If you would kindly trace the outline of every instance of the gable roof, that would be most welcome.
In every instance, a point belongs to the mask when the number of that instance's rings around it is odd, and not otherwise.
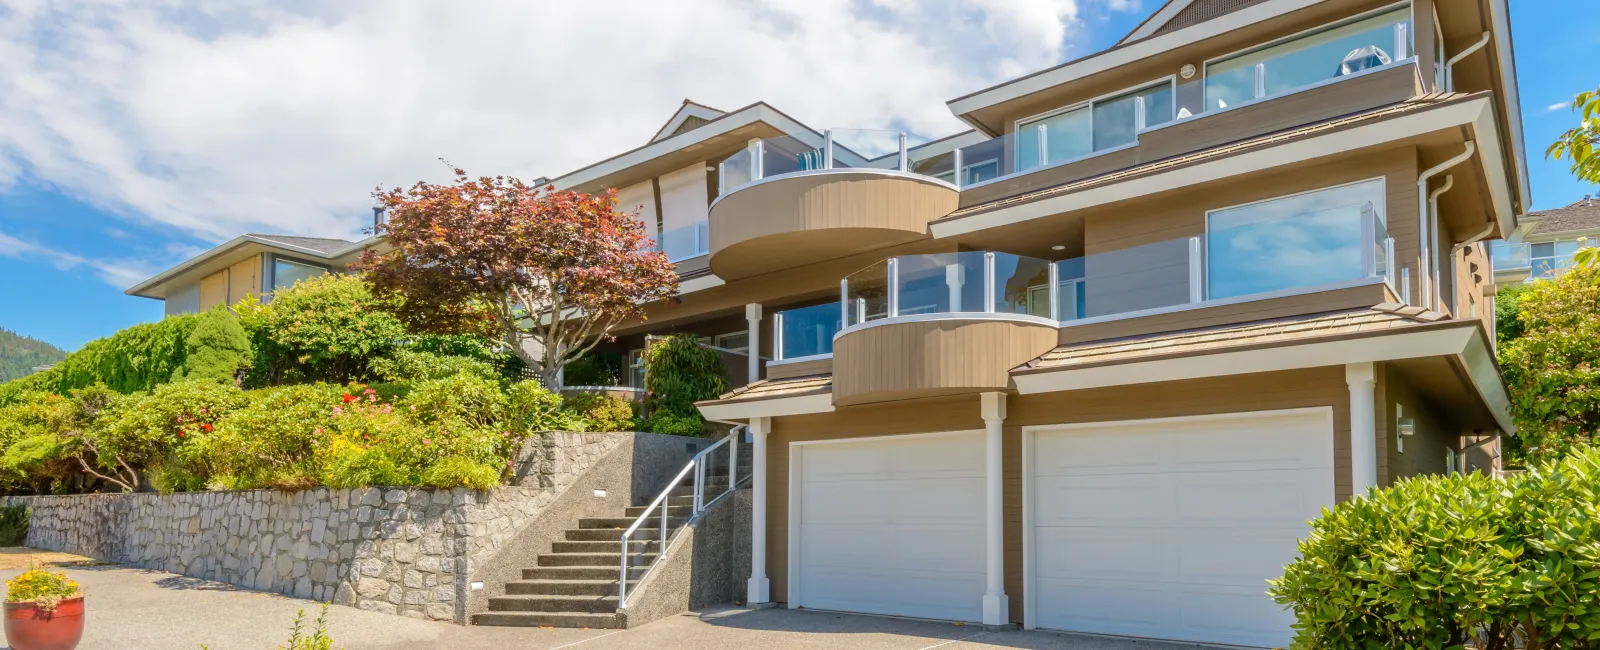
[[[701,104],[696,103],[688,99],[684,99],[680,108],[652,137],[648,142],[653,143],[691,130],[727,114],[726,112]]]
[[[1532,212],[1525,215],[1525,219],[1539,222],[1530,231],[1529,235],[1539,235],[1578,231],[1600,230],[1600,201],[1586,196],[1585,198],[1562,208]]]
[[[274,242],[285,246],[329,254],[348,248],[355,243],[344,239],[304,237],[283,235],[259,234],[248,234],[247,236],[270,242]]]
[[[321,261],[336,260],[381,244],[386,240],[383,236],[374,236],[355,242],[341,239],[305,237],[282,235],[245,234],[186,260],[124,291],[124,295],[154,298],[164,298],[161,292],[154,291],[165,283],[212,260],[229,255],[245,246],[255,246],[257,251],[275,252]]]
[[[1214,19],[1263,2],[1268,0],[1170,0],[1118,42],[1118,46],[1148,37],[1161,35]]]

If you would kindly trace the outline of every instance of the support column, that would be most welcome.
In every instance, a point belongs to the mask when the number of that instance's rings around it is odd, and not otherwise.
[[[982,622],[987,625],[1005,625],[1009,623],[1008,599],[1004,591],[1003,542],[1003,483],[1002,479],[1003,423],[1006,413],[1006,393],[992,392],[981,394],[982,418],[985,424],[985,495],[986,563],[986,589],[982,602]]]
[[[1347,383],[1350,393],[1350,428],[1352,497],[1360,497],[1370,488],[1378,484],[1377,470],[1376,421],[1376,392],[1375,367],[1373,362],[1346,364]]]
[[[764,417],[752,417],[749,424],[753,447],[752,492],[752,574],[748,580],[746,606],[770,602],[770,583],[766,573],[767,491],[767,435],[771,429],[771,419]]]
[[[752,384],[760,379],[760,324],[762,317],[762,306],[758,303],[751,303],[746,305],[748,352],[748,372],[747,385]]]

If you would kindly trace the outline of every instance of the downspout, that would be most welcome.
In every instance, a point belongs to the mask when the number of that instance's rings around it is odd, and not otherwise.
[[[1443,186],[1435,190],[1429,194],[1429,212],[1432,216],[1430,222],[1433,237],[1428,242],[1428,250],[1432,256],[1429,260],[1429,265],[1435,267],[1442,266],[1437,253],[1437,248],[1441,243],[1437,233],[1439,220],[1438,198],[1453,187],[1453,174],[1447,174]],[[1426,297],[1437,305],[1443,302],[1442,290],[1438,288],[1443,282],[1433,281],[1434,294],[1430,294]],[[1451,261],[1452,285],[1454,285],[1455,272],[1454,257]],[[1455,307],[1455,300],[1451,300],[1452,315],[1457,315]],[[1458,286],[1455,293],[1459,293]]]
[[[1453,67],[1466,57],[1481,49],[1490,41],[1491,33],[1485,30],[1480,40],[1449,59],[1445,66],[1445,79],[1446,83],[1445,92],[1454,92],[1453,71]]]
[[[1434,307],[1435,282],[1430,282],[1435,274],[1431,262],[1432,248],[1430,244],[1432,238],[1430,225],[1435,215],[1430,214],[1428,184],[1432,177],[1472,157],[1476,152],[1476,145],[1474,141],[1468,140],[1462,153],[1422,173],[1417,180],[1419,220],[1419,240],[1420,244],[1419,279],[1423,289],[1421,297],[1425,307],[1430,309]]]

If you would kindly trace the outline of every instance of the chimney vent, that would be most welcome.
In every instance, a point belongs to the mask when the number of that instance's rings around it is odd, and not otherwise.
[[[374,231],[383,226],[387,223],[386,208],[380,205],[372,207],[373,215],[373,225]]]

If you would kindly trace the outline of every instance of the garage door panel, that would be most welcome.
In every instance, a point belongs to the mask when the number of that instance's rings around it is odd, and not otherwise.
[[[864,445],[860,448],[853,450],[828,446],[816,446],[805,451],[807,462],[802,464],[802,479],[807,486],[823,482],[875,480],[889,479],[891,468],[889,450],[880,445]]]
[[[1043,578],[1123,579],[1150,582],[1165,580],[1179,570],[1179,557],[1172,549],[1176,542],[1171,535],[1152,535],[1144,530],[1132,530],[1115,527],[1057,527],[1036,529],[1035,542],[1040,549],[1059,549],[1060,552],[1038,553],[1035,565],[1036,575]]]
[[[836,571],[824,567],[807,574],[805,606],[820,609],[967,621],[974,603],[982,594],[983,576],[969,574],[884,572],[870,573]]]
[[[1320,514],[1321,501],[1314,497],[1318,485],[1332,485],[1332,472],[1292,468],[1287,470],[1217,473],[1185,474],[1176,476],[1177,513],[1186,519],[1194,519],[1198,525],[1211,522],[1223,525],[1282,524],[1287,521],[1296,523],[1314,518]]]
[[[979,512],[984,506],[983,491],[971,489],[975,482],[981,485],[981,476],[964,479],[929,479],[896,481],[883,487],[889,494],[889,500],[897,506],[888,514],[892,523],[927,523],[970,522],[974,512]]]
[[[1316,453],[1320,441],[1311,436],[1291,434],[1326,429],[1326,422],[1306,417],[1264,417],[1207,422],[1171,435],[1171,439],[1178,454],[1180,469],[1188,471],[1248,471],[1254,469],[1273,469],[1319,467],[1330,465],[1332,460]]]
[[[1305,534],[1304,530],[1276,530],[1211,528],[1207,529],[1174,529],[1170,533],[1177,542],[1173,546],[1178,555],[1177,572],[1172,580],[1179,583],[1240,587],[1253,590],[1257,594],[1264,593],[1267,587],[1266,578],[1281,576],[1284,565],[1293,559],[1298,539]]]
[[[1262,630],[1274,624],[1276,628],[1288,630],[1294,621],[1293,614],[1264,595],[1264,586],[1258,589],[1189,589],[1180,594],[1180,614],[1181,628],[1189,638],[1227,638],[1236,643],[1268,646],[1285,645],[1283,633]]]
[[[903,443],[883,443],[889,446],[885,451],[892,469],[892,478],[898,480],[954,478],[981,478],[983,474],[983,457],[981,445],[977,448],[979,453],[973,454],[974,445],[972,436],[935,436],[916,441],[916,453],[894,453],[894,446],[903,447]]]
[[[1175,506],[1174,486],[1170,478],[1156,473],[1118,476],[1041,477],[1035,481],[1035,523],[1041,526],[1065,525],[1088,526],[1113,524],[1162,523],[1173,514]]]
[[[1059,629],[1100,629],[1102,633],[1147,636],[1154,634],[1176,613],[1176,601],[1173,593],[1159,585],[1149,585],[1119,580],[1041,579],[1036,582],[1041,626]]]

